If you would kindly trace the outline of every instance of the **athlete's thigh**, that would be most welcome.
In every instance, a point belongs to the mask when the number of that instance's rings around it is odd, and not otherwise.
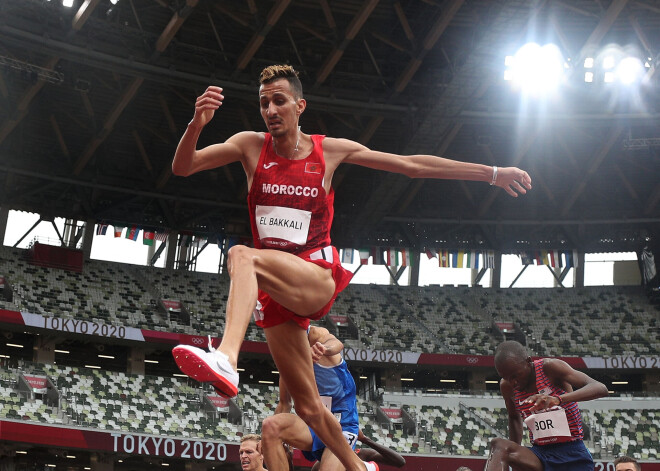
[[[336,456],[327,448],[326,448],[323,453],[318,470],[319,471],[344,471],[345,468]]]
[[[328,303],[334,294],[335,286],[331,270],[319,266],[288,253],[275,250],[263,249],[255,250],[254,260],[259,288],[269,294],[273,300],[290,310],[301,316],[307,316],[316,313]]]
[[[520,445],[514,444],[511,449],[508,455],[508,463],[514,471],[543,471],[543,465],[539,458],[528,448]]]
[[[306,423],[299,417],[293,414],[284,413],[273,416],[268,420],[275,421],[280,431],[279,436],[280,439],[291,446],[303,450],[311,450],[313,443],[313,438]]]

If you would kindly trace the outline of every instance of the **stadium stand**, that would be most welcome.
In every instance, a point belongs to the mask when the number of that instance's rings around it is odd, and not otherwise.
[[[491,354],[504,336],[492,327],[495,321],[511,321],[523,335],[532,353],[545,356],[625,355],[642,355],[660,351],[660,321],[656,310],[638,287],[592,287],[573,289],[474,289],[455,287],[393,287],[370,285],[350,285],[337,300],[332,312],[346,315],[357,328],[359,338],[347,339],[346,345],[356,348],[401,350],[416,352],[475,354]],[[155,330],[200,334],[216,334],[222,331],[229,281],[227,276],[136,266],[92,260],[86,263],[83,273],[32,266],[23,259],[24,250],[1,247],[0,252],[0,273],[5,277],[15,293],[11,302],[0,300],[0,307],[68,318],[78,318]],[[157,304],[161,299],[174,299],[183,303],[191,315],[188,324],[169,318],[167,311]],[[246,340],[265,341],[263,332],[251,323]]]

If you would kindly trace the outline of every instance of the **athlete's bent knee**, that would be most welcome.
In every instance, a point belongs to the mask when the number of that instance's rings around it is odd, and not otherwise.
[[[263,440],[267,442],[277,440],[280,438],[280,434],[282,429],[276,416],[272,416],[265,419],[262,424],[262,430],[261,435]]]
[[[512,441],[501,438],[493,438],[490,443],[491,452],[493,453],[498,452],[507,455],[513,451],[513,445],[516,445]]]
[[[255,250],[243,245],[235,245],[229,249],[228,254],[227,262],[230,273],[233,267],[247,263],[253,263],[253,251]]]

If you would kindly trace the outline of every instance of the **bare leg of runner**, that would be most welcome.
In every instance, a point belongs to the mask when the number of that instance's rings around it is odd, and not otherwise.
[[[296,448],[303,450],[312,450],[313,442],[312,436],[307,425],[301,418],[296,415],[287,413],[282,413],[271,416],[265,419],[262,425],[262,452],[266,463],[270,471],[283,470],[288,470],[288,459],[282,444],[284,442]]]
[[[484,471],[508,471],[510,466],[519,471],[543,471],[543,465],[537,456],[529,449],[517,444],[512,441],[500,438],[496,438],[491,441],[491,451]]]
[[[294,401],[297,414],[313,429],[322,441],[342,463],[347,471],[365,471],[365,465],[352,450],[342,432],[340,424],[327,408],[323,406],[316,386],[307,333],[291,320],[289,322],[265,329],[266,336],[271,353],[279,371],[281,377],[285,383]]]

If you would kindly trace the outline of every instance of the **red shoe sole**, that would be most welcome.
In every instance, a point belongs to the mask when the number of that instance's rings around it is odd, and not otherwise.
[[[237,395],[238,391],[237,387],[207,366],[199,357],[193,354],[186,349],[181,347],[175,347],[172,352],[174,358],[177,365],[182,372],[188,376],[200,382],[210,382],[218,392],[228,397],[233,397]]]

